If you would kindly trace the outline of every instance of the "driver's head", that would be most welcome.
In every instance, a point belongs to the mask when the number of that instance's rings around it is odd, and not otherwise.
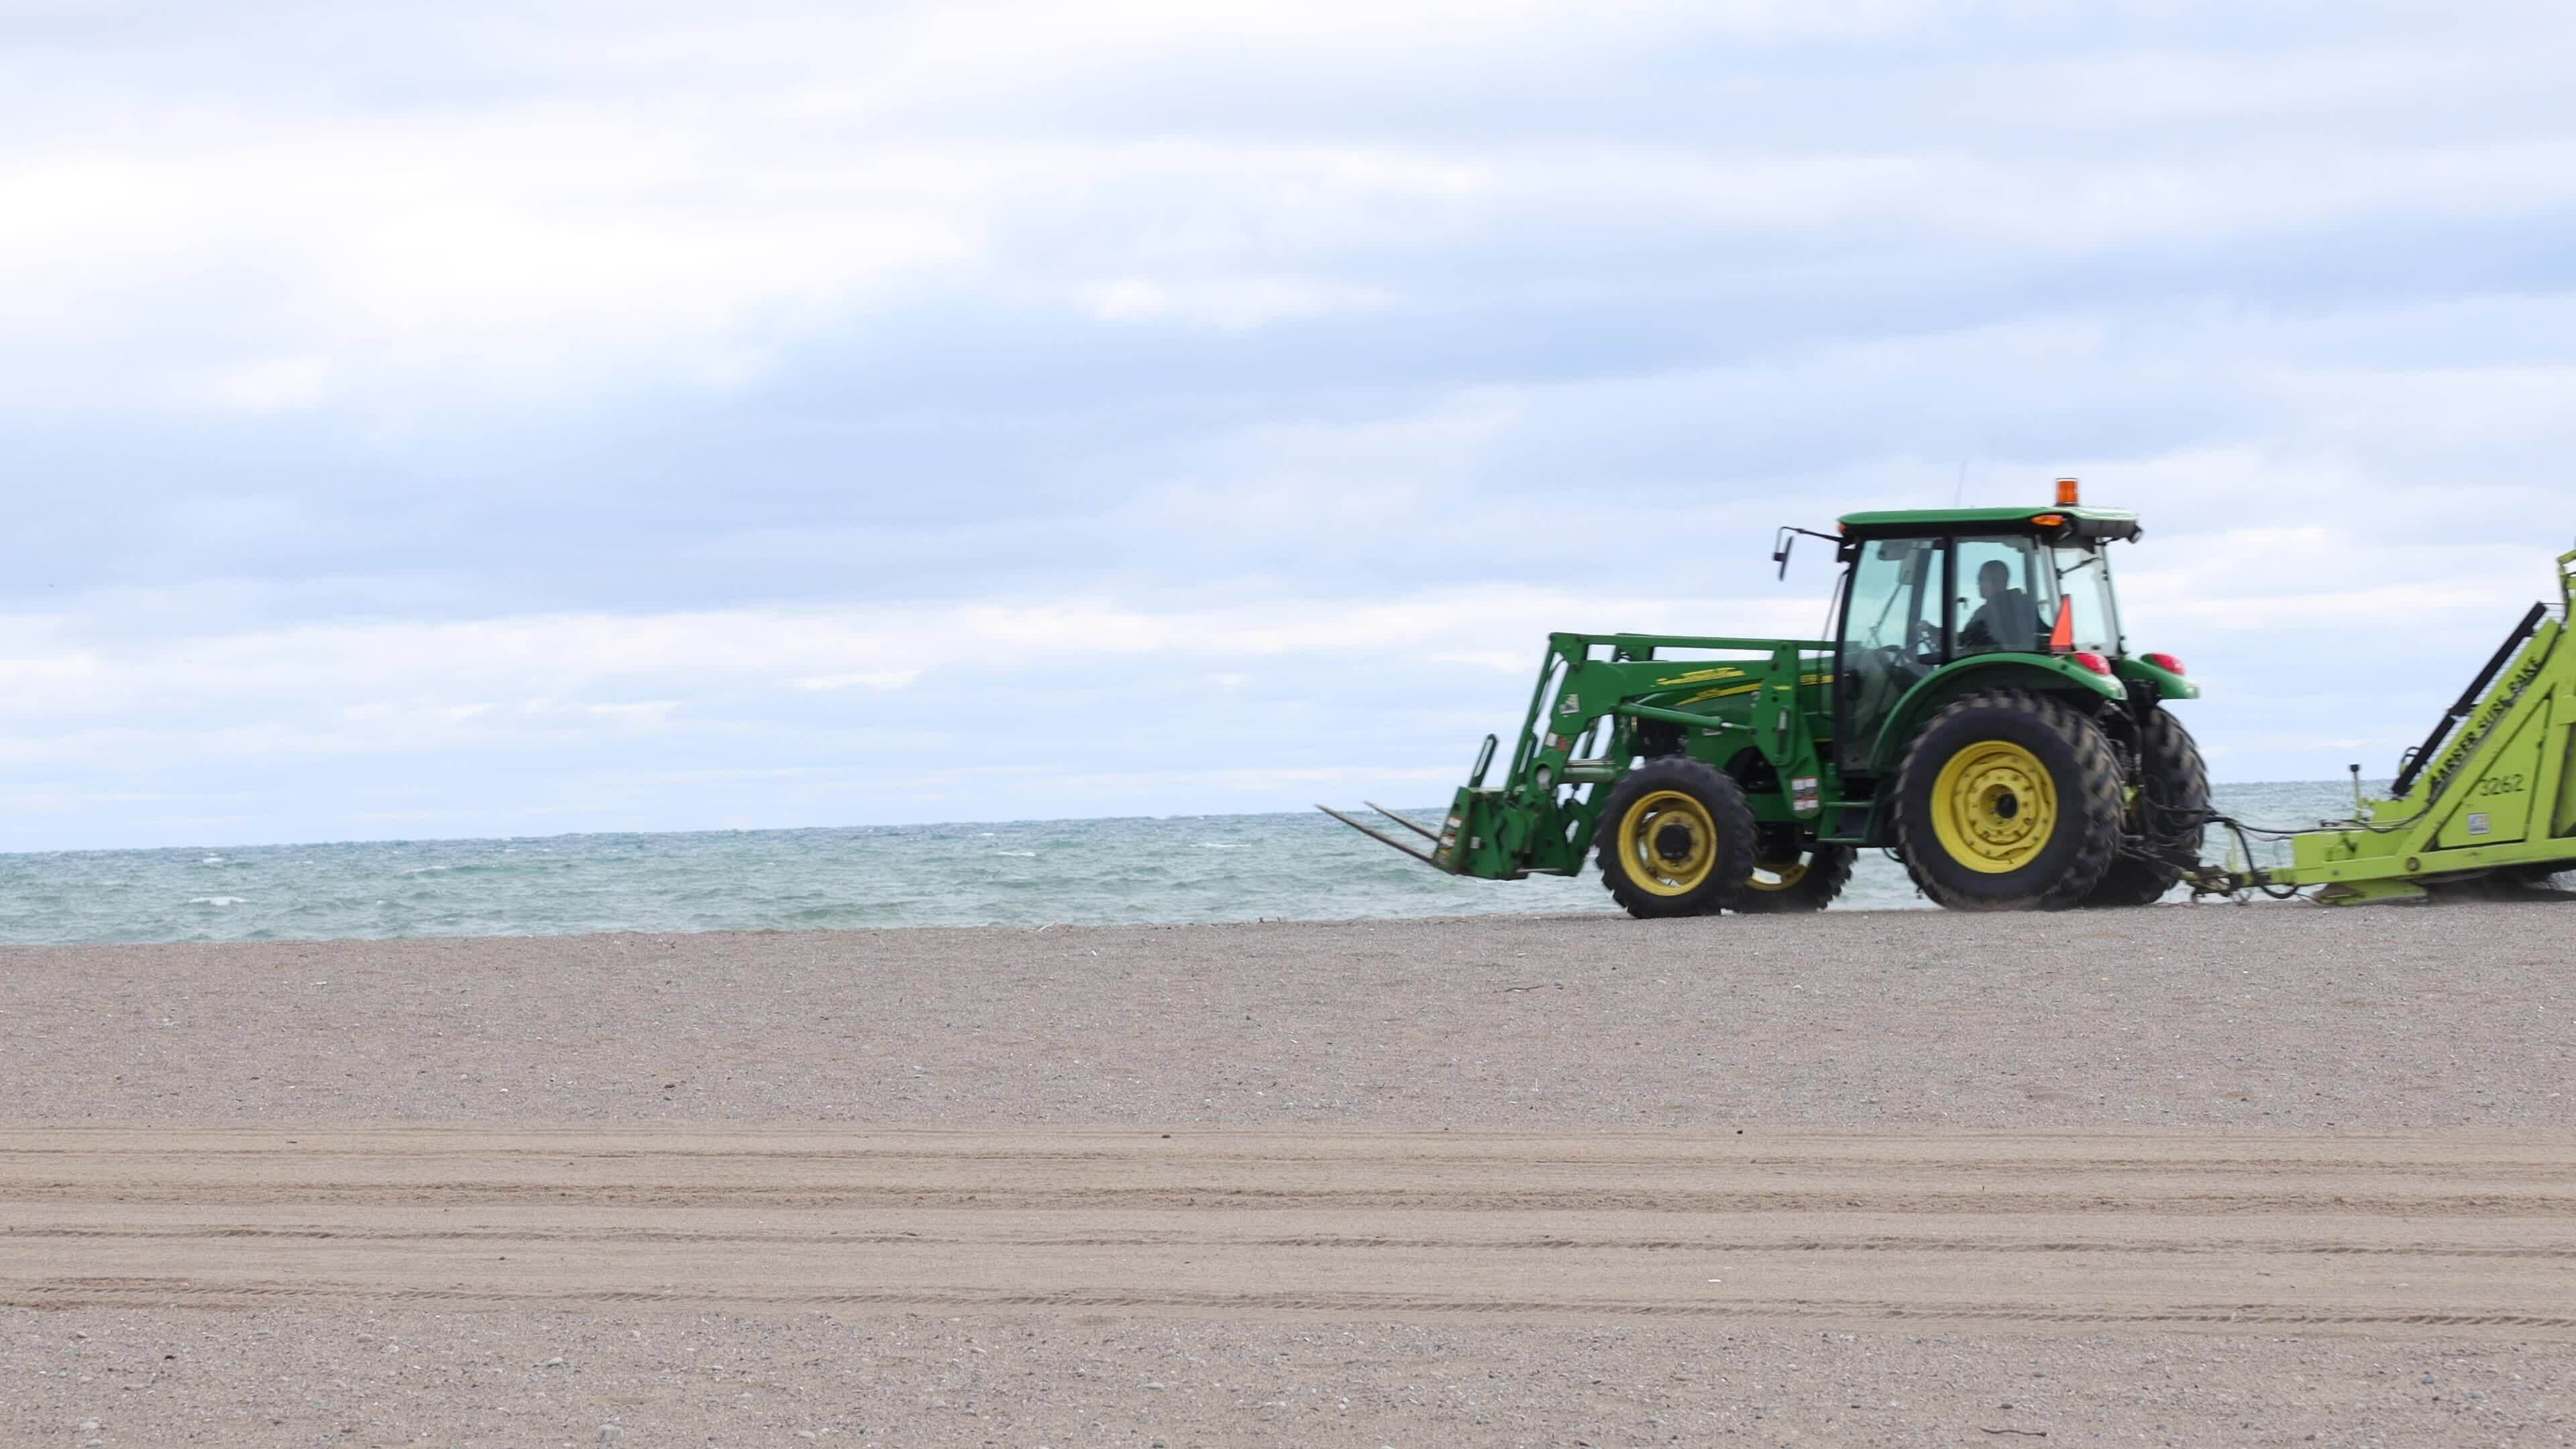
[[[1982,566],[1979,572],[1979,586],[1982,599],[1992,600],[2010,587],[2010,569],[2007,563],[2001,560],[1990,560]]]

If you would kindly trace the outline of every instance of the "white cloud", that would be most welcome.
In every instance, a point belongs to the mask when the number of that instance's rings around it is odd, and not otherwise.
[[[1427,657],[1431,662],[1457,664],[1514,674],[1525,674],[1531,670],[1531,660],[1526,654],[1508,651],[1451,651],[1430,653]]]
[[[94,733],[97,721],[140,718],[267,721],[236,724],[224,751],[307,748],[319,718],[337,720],[358,748],[414,749],[424,732],[444,737],[534,728],[554,736],[586,726],[666,725],[677,715],[721,707],[746,685],[825,695],[855,688],[894,694],[930,681],[984,678],[994,659],[1067,668],[1136,656],[1198,661],[1306,659],[1328,668],[1356,661],[1462,660],[1534,671],[1544,634],[1553,628],[1672,629],[1721,618],[1738,630],[1777,631],[1809,610],[1779,602],[1677,597],[1587,598],[1536,588],[1469,588],[1380,603],[1306,598],[1151,611],[1107,602],[788,611],[754,609],[630,616],[528,616],[450,623],[321,625],[242,633],[88,641],[66,617],[0,618],[0,670],[25,685],[0,698],[0,711],[27,740],[47,734],[74,751],[97,739],[101,759],[123,748]]]
[[[336,365],[328,357],[307,355],[269,358],[216,368],[206,376],[203,386],[207,400],[218,409],[255,413],[272,413],[313,406],[325,398]]]
[[[1232,277],[1206,282],[1123,279],[1099,287],[1094,294],[1093,311],[1106,321],[1176,320],[1225,332],[1251,331],[1282,320],[1385,305],[1391,298],[1381,289],[1277,277]]]
[[[12,221],[0,231],[0,372],[18,406],[288,410],[329,401],[393,411],[670,383],[738,387],[783,352],[939,290],[1075,304],[1106,320],[1244,334],[1295,318],[1399,310],[1457,254],[1523,236],[1596,253],[1613,282],[1622,238],[1689,247],[1791,246],[1759,266],[1801,266],[1808,255],[1970,246],[2026,261],[2226,247],[2284,231],[2418,219],[2545,217],[2576,201],[2576,136],[2493,124],[2396,140],[2367,129],[2285,126],[2215,144],[2157,137],[2172,115],[2354,106],[2400,82],[2408,106],[2553,85],[2546,11],[2498,12],[2521,46],[2446,34],[2430,56],[2376,34],[2283,55],[2156,49],[2087,56],[2042,14],[1918,3],[1682,4],[1132,4],[1000,4],[827,10],[760,6],[719,21],[673,11],[550,32],[528,17],[471,12],[420,47],[460,90],[432,106],[368,108],[294,86],[124,95],[116,49],[52,57],[126,102],[91,129],[27,127],[0,155]],[[1928,69],[1965,93],[1927,110],[1910,76],[1867,136],[1706,135],[1636,119],[1579,137],[1418,122],[1364,142],[1335,140],[1327,70],[1303,128],[1135,129],[1096,115],[1104,91],[1214,83],[1340,55],[1461,84],[1472,107],[1534,65],[1633,66],[1662,47],[1758,38],[1860,46],[1890,34],[1937,41],[1977,24],[2037,49],[2004,85],[1949,56]],[[2113,146],[1995,145],[1977,116],[2052,129],[2065,117],[2139,137]],[[1822,73],[1809,105],[1848,115],[1867,85]],[[17,102],[30,121],[65,102],[57,85]],[[1508,54],[1513,62],[1482,82],[1462,57]],[[998,121],[978,120],[973,97],[1007,100]]]
[[[861,687],[878,690],[896,690],[906,687],[919,677],[919,670],[882,670],[798,677],[790,681],[793,687],[810,692],[829,692]]]
[[[2559,466],[2576,439],[2576,305],[2564,259],[2576,178],[2566,6],[2121,0],[2098,6],[1823,0],[1212,3],[486,7],[58,13],[0,59],[0,423],[23,484],[0,636],[0,789],[177,819],[245,818],[243,801],[429,791],[460,826],[524,809],[571,823],[619,790],[699,801],[663,822],[884,811],[880,747],[975,813],[1120,806],[1120,795],[1254,799],[1331,771],[1426,769],[1518,718],[1542,633],[1568,627],[1814,634],[1830,569],[1811,543],[1784,585],[1761,562],[1769,526],[1874,506],[2033,498],[2061,471],[2147,515],[2149,541],[2119,561],[2134,632],[2206,666],[2205,742],[2250,773],[2300,773],[2299,719],[2332,748],[2420,730],[2413,697],[2453,688],[2576,528]],[[592,755],[611,787],[549,784]]]

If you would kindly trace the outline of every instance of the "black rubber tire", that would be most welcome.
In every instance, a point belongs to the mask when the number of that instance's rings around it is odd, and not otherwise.
[[[1850,846],[1819,844],[1801,852],[1798,862],[1805,867],[1805,874],[1788,886],[1767,889],[1750,877],[1733,905],[1740,914],[1782,914],[1811,913],[1825,909],[1845,888],[1853,872],[1858,852]]]
[[[2124,806],[2117,761],[2106,736],[2089,720],[2052,696],[2027,690],[2001,689],[1968,695],[1935,713],[1909,744],[1895,778],[1895,820],[1900,852],[1917,887],[1938,905],[1959,910],[2057,910],[2076,906],[2100,883],[2116,855]],[[2006,742],[2027,751],[2048,773],[2061,819],[2036,856],[2014,870],[1989,874],[1963,864],[1943,845],[1933,823],[1933,793],[1942,768],[1963,750],[1988,741]]]
[[[1594,829],[1604,887],[1633,916],[1643,919],[1709,914],[1734,904],[1751,872],[1755,854],[1755,821],[1743,790],[1733,778],[1707,764],[1677,755],[1651,759],[1614,785],[1605,798]],[[1715,858],[1697,887],[1680,894],[1664,894],[1639,884],[1621,850],[1620,832],[1632,807],[1646,797],[1664,789],[1690,796],[1707,814],[1714,831],[1708,843]]]
[[[2186,851],[2196,858],[2210,801],[2206,764],[2191,735],[2174,717],[2159,707],[2151,711],[2140,727],[2136,806],[2124,817],[2122,847],[2100,883],[2082,900],[2085,907],[2128,907],[2154,904],[2181,882],[2184,868],[2171,860]]]

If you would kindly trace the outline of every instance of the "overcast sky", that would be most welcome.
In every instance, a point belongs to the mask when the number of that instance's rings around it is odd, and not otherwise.
[[[1516,727],[1548,628],[1814,633],[1824,625],[1828,550],[1771,579],[1768,531],[1862,507],[2041,501],[2059,472],[2146,518],[2146,541],[2117,555],[2133,645],[2179,653],[2210,692],[2186,716],[2227,780],[2388,773],[2576,539],[2576,6],[2534,3],[1564,3],[1506,0],[934,4],[173,4],[0,0],[0,458],[10,503],[0,610],[0,849],[1297,809],[1314,799],[1444,800],[1484,731]]]

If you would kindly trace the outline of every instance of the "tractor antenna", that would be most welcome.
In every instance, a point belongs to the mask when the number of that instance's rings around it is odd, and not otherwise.
[[[1954,507],[1962,506],[1964,498],[1965,475],[1967,468],[1967,461],[1963,459],[1959,465],[1957,486],[1954,496]]]

